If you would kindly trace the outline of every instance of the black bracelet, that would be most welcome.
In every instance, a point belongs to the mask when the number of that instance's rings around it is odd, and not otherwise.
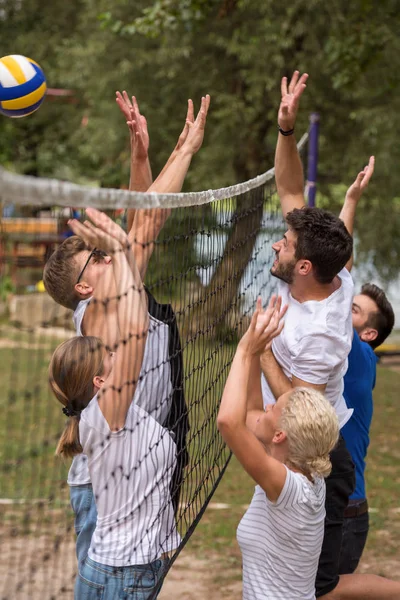
[[[284,136],[289,136],[293,134],[294,132],[294,128],[290,129],[291,130],[284,131],[278,124],[278,128],[279,132],[280,133]]]

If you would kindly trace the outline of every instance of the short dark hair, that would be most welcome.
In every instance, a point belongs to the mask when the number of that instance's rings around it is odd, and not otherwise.
[[[58,303],[70,309],[75,310],[79,302],[79,297],[75,290],[75,285],[79,272],[79,268],[78,264],[74,259],[77,254],[88,249],[84,241],[76,236],[72,236],[65,239],[49,258],[45,266],[43,276],[43,280],[45,288],[49,295]]]
[[[362,285],[361,295],[365,295],[376,303],[378,310],[369,313],[367,322],[367,326],[371,327],[377,330],[378,334],[376,339],[375,339],[367,343],[374,349],[382,344],[390,334],[394,326],[395,318],[393,309],[383,290],[374,284],[369,283]]]
[[[343,222],[333,214],[325,210],[313,207],[306,207],[299,209],[294,209],[286,215],[286,220],[290,229],[294,231],[297,237],[295,254],[296,260],[307,259],[312,263],[316,280],[322,283],[330,283],[334,278],[345,266],[352,254],[353,241]]]

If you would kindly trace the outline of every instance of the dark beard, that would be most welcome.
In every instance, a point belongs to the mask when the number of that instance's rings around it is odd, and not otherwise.
[[[270,272],[274,277],[275,277],[283,281],[289,285],[293,283],[293,275],[295,267],[296,261],[283,265],[278,263],[278,264],[274,271],[272,266]]]

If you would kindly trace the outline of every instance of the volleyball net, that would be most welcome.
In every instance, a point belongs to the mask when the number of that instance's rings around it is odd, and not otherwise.
[[[267,300],[276,287],[271,277],[272,244],[284,230],[272,170],[248,182],[227,188],[187,194],[148,194],[84,187],[65,182],[20,176],[0,169],[0,198],[3,216],[1,221],[0,358],[2,416],[0,438],[1,469],[0,476],[3,552],[0,570],[3,598],[71,598],[76,572],[74,519],[70,504],[68,480],[72,485],[89,483],[82,474],[82,464],[68,475],[70,464],[53,456],[66,419],[49,385],[49,362],[58,345],[77,336],[71,310],[53,301],[44,290],[42,281],[44,264],[69,235],[67,220],[72,216],[84,219],[84,207],[92,206],[104,211],[126,229],[126,209],[173,208],[170,216],[156,240],[144,282],[148,314],[147,336],[135,382],[134,399],[122,431],[112,435],[100,415],[92,411],[98,437],[85,436],[89,468],[95,479],[94,493],[101,518],[91,552],[98,562],[108,563],[107,549],[113,548],[120,559],[132,564],[146,563],[155,545],[169,558],[159,575],[161,581],[188,540],[204,512],[229,462],[230,454],[218,432],[216,424],[219,402],[238,341],[248,324],[258,295]],[[113,332],[110,303],[117,297],[129,307],[130,289],[140,297],[141,292],[128,285],[125,296],[111,291],[109,301],[101,304],[109,334]],[[83,366],[89,353],[98,354],[97,345],[76,348],[75,367]],[[130,341],[131,333],[125,335],[126,315],[119,316],[124,326],[116,343],[117,355]],[[68,376],[64,359],[58,373],[62,384]],[[137,347],[132,346],[129,362],[135,370]],[[128,539],[135,539],[133,546],[125,547]],[[300,142],[301,150],[306,144],[306,135]]]

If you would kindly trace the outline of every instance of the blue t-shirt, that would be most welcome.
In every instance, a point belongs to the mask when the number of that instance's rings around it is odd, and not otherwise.
[[[366,499],[364,474],[365,468],[365,459],[369,443],[369,433],[373,412],[373,404],[372,391],[375,385],[376,377],[376,368],[377,358],[371,346],[360,339],[356,331],[354,330],[352,347],[348,359],[348,370],[344,377],[344,396],[348,408],[354,408],[354,412],[351,418],[341,430],[343,436],[356,468],[356,488],[350,499]]]

